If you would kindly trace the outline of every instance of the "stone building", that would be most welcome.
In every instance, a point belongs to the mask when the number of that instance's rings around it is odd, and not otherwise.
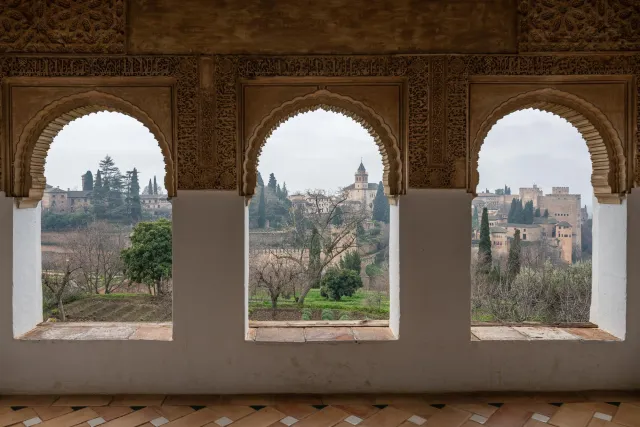
[[[355,174],[355,178],[354,183],[344,188],[347,193],[348,199],[350,201],[359,203],[367,211],[371,213],[373,209],[373,202],[377,193],[378,185],[377,183],[368,183],[368,174],[362,161],[361,162]]]
[[[361,425],[376,425],[376,420],[461,425],[490,417],[486,425],[521,425],[550,417],[549,425],[596,425],[594,405],[548,405],[564,398],[546,393],[572,390],[571,399],[598,398],[615,425],[638,424],[633,391],[640,388],[640,269],[635,261],[640,250],[640,203],[638,159],[638,87],[640,44],[638,1],[496,0],[416,1],[333,0],[329,2],[165,0],[60,1],[18,0],[1,2],[0,76],[2,92],[0,158],[0,394],[65,394],[65,408],[88,403],[71,403],[74,394],[100,393],[89,401],[107,405],[111,394],[137,393],[155,396],[118,396],[112,401],[128,411],[132,405],[186,402],[190,394],[199,406],[220,402],[219,394],[241,395],[263,393],[260,397],[229,396],[224,401],[263,404],[286,398],[287,393],[331,394],[370,393],[364,400],[391,405],[362,411],[377,418]],[[390,201],[390,320],[375,327],[353,326],[344,329],[266,328],[247,321],[247,201],[256,189],[258,155],[267,138],[285,119],[318,108],[340,112],[362,123],[380,149],[385,167],[383,182]],[[39,217],[45,189],[44,166],[50,144],[61,128],[76,118],[104,109],[130,115],[145,125],[158,141],[167,172],[163,186],[173,200],[173,323],[162,325],[43,324]],[[470,203],[479,181],[478,158],[489,129],[505,115],[526,108],[537,108],[567,119],[583,137],[591,156],[593,192],[593,276],[589,321],[598,328],[483,327],[470,324]],[[428,405],[426,394],[483,392],[510,402],[510,391],[528,391],[538,405],[507,403],[484,417],[447,405],[440,409]],[[55,397],[2,397],[4,422],[32,424],[38,414],[20,406],[53,402]],[[247,425],[270,425],[286,418],[277,409],[244,407]],[[189,422],[214,423],[234,416],[184,405]],[[154,407],[133,412],[120,425],[166,422]],[[62,415],[74,423],[102,422],[95,406]],[[335,416],[326,424],[341,424],[343,409],[328,407],[311,414]],[[420,393],[416,405],[393,393]],[[615,388],[625,393],[591,393]],[[580,421],[564,422],[577,412]],[[496,402],[475,394],[479,402]]]

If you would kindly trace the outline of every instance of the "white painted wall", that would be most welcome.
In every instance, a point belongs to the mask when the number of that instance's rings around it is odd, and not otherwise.
[[[245,321],[244,294],[245,225],[244,200],[233,192],[206,192],[182,191],[173,203],[174,231],[174,341],[70,342],[38,342],[13,340],[11,323],[12,279],[10,249],[3,238],[11,234],[11,203],[0,199],[0,326],[0,392],[61,393],[138,393],[389,392],[501,390],[559,390],[640,388],[640,310],[629,309],[625,342],[589,342],[567,341],[539,342],[470,342],[470,322],[469,249],[471,196],[462,191],[440,190],[412,190],[401,198],[399,243],[400,265],[400,340],[377,343],[318,343],[286,344],[245,342],[244,337]],[[640,220],[640,196],[633,194],[628,202],[628,257],[640,260]],[[630,262],[627,274],[630,285],[627,294],[628,306],[640,308],[639,262]]]

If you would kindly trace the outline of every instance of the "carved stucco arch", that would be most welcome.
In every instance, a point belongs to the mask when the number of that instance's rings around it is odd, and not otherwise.
[[[627,160],[625,154],[625,148],[618,134],[606,116],[592,104],[574,95],[551,88],[546,88],[524,93],[509,99],[496,108],[485,118],[475,136],[472,136],[469,153],[468,191],[475,194],[479,179],[478,165],[479,153],[488,133],[499,120],[510,113],[530,108],[548,112],[563,118],[573,125],[586,141],[592,164],[592,172],[591,181],[595,195],[600,203],[619,203],[629,189],[627,183]]]
[[[264,117],[247,140],[242,167],[242,176],[241,189],[244,196],[249,198],[253,195],[257,182],[257,173],[258,159],[267,140],[276,129],[290,118],[303,113],[320,109],[327,111],[337,112],[349,117],[365,128],[373,138],[382,156],[383,166],[383,184],[385,193],[393,203],[403,191],[403,168],[401,150],[397,138],[387,123],[372,108],[357,100],[325,90],[319,90],[313,93],[284,102]]]
[[[13,176],[13,196],[18,198],[18,206],[22,208],[35,207],[42,199],[46,185],[46,180],[44,176],[46,156],[54,138],[69,122],[95,112],[107,111],[118,112],[129,116],[141,122],[154,136],[162,152],[165,163],[165,179],[164,184],[169,197],[174,197],[176,193],[176,185],[173,153],[169,142],[154,120],[145,112],[133,104],[116,96],[98,91],[92,90],[61,98],[49,104],[37,113],[27,124],[20,135],[16,149]]]

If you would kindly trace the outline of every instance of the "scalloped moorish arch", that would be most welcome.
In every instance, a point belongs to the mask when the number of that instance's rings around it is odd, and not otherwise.
[[[266,141],[276,129],[290,118],[303,113],[320,109],[340,113],[351,118],[365,128],[373,138],[379,148],[383,161],[383,182],[385,193],[393,203],[399,195],[404,194],[403,169],[402,157],[398,139],[384,119],[371,108],[357,100],[325,90],[319,91],[287,101],[271,111],[268,115],[264,117],[247,140],[242,161],[242,174],[241,187],[242,195],[249,198],[253,195],[257,181],[257,168],[259,155]]]
[[[47,183],[44,175],[46,155],[53,140],[64,126],[74,120],[95,112],[105,111],[118,112],[129,116],[141,122],[154,136],[162,152],[165,163],[165,184],[169,197],[176,196],[175,162],[171,145],[159,127],[149,115],[133,104],[119,97],[99,91],[91,90],[62,98],[51,103],[38,112],[27,124],[20,135],[16,148],[13,176],[13,196],[18,199],[18,207],[23,208],[35,207],[42,198]]]
[[[619,136],[606,116],[592,104],[574,95],[554,89],[547,88],[524,93],[507,100],[491,112],[484,120],[475,136],[472,136],[469,149],[468,176],[468,192],[475,194],[479,179],[478,165],[479,153],[488,133],[501,118],[516,111],[530,108],[549,112],[565,119],[575,127],[586,141],[592,164],[591,182],[594,190],[594,194],[600,203],[619,204],[629,190],[627,183],[627,161],[623,144]]]

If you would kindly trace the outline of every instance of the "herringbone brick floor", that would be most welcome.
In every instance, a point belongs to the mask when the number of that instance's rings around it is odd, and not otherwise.
[[[375,427],[477,427],[483,425],[491,427],[640,427],[640,392],[587,392],[583,393],[527,394],[520,393],[500,394],[401,395],[257,395],[197,396],[127,395],[117,396],[95,395],[67,396],[0,396],[0,427],[70,427],[74,426],[91,427],[157,427],[163,425],[169,427],[280,427],[294,425],[298,427],[350,427],[354,426]]]

